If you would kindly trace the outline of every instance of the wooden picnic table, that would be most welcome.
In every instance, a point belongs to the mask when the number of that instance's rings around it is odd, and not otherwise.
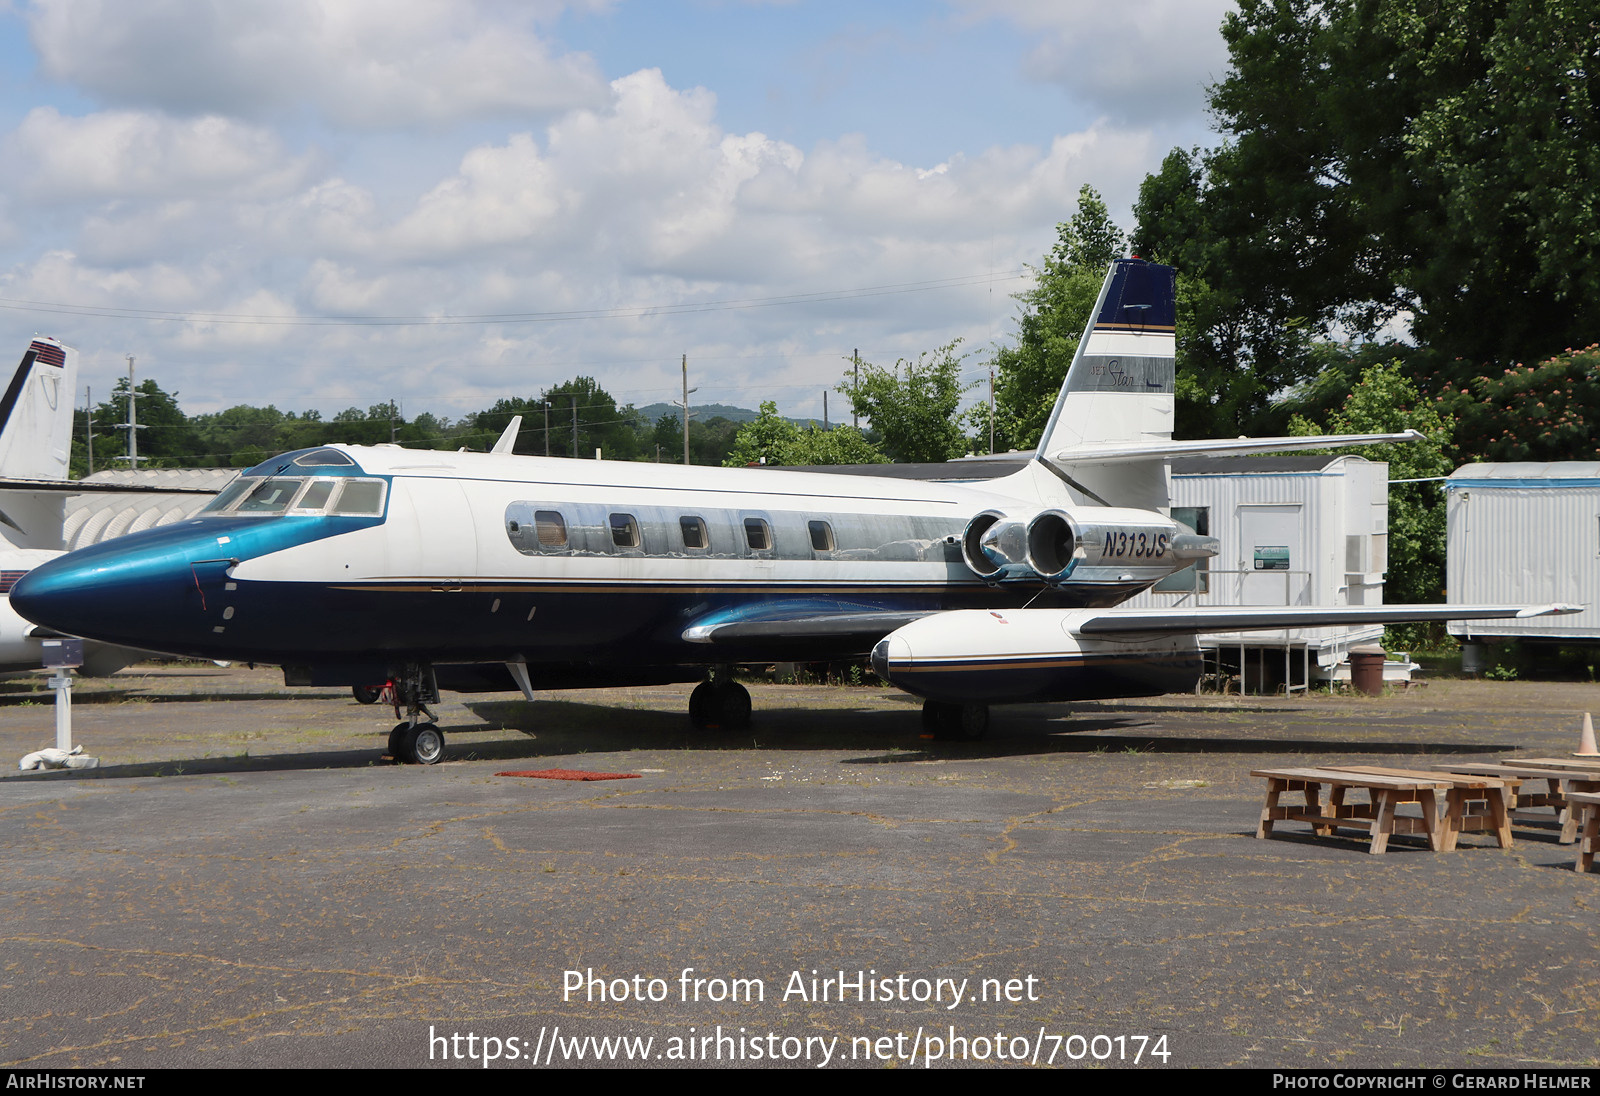
[[[1436,774],[1426,777],[1399,777],[1334,769],[1332,768],[1253,769],[1251,775],[1268,779],[1268,789],[1256,836],[1262,839],[1269,837],[1277,821],[1299,821],[1311,824],[1315,833],[1327,836],[1342,828],[1365,829],[1371,833],[1370,854],[1383,855],[1391,834],[1427,833],[1430,848],[1439,851],[1444,847],[1444,824],[1437,806],[1440,793],[1448,793],[1454,782],[1449,776]],[[1421,804],[1421,818],[1396,815],[1396,805],[1413,802]],[[1345,795],[1352,787],[1368,792],[1368,804],[1345,804]],[[1286,792],[1301,792],[1305,800],[1304,806],[1282,805],[1279,798]],[[1321,803],[1321,785],[1329,785],[1330,793],[1326,810]]]
[[[1445,806],[1439,851],[1453,851],[1461,832],[1492,832],[1500,848],[1513,846],[1510,824],[1510,806],[1515,800],[1518,780],[1511,778],[1364,765],[1332,765],[1325,768],[1343,772],[1450,782],[1445,797]]]
[[[1576,838],[1577,818],[1569,808],[1568,798],[1570,793],[1600,791],[1600,769],[1560,768],[1534,762],[1541,759],[1514,760],[1497,763],[1472,763],[1450,765],[1451,772],[1521,780],[1525,786],[1531,780],[1544,780],[1548,788],[1543,792],[1531,792],[1524,786],[1515,793],[1515,800],[1507,805],[1514,813],[1540,808],[1550,808],[1561,827],[1557,842],[1570,845]]]
[[[1587,872],[1592,869],[1597,849],[1600,845],[1600,792],[1573,791],[1569,795],[1571,809],[1581,817],[1578,856],[1574,866],[1576,871]]]

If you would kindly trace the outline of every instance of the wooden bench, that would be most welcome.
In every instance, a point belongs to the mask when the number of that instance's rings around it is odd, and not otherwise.
[[[1456,764],[1449,767],[1455,773],[1519,780],[1523,785],[1507,805],[1514,814],[1546,807],[1553,811],[1560,828],[1558,843],[1571,844],[1576,838],[1577,818],[1568,807],[1569,793],[1600,791],[1600,768],[1560,768],[1538,762],[1541,758],[1488,763]],[[1528,781],[1545,780],[1548,789],[1542,792],[1530,791],[1526,786]]]
[[[1597,849],[1600,845],[1600,792],[1573,791],[1568,794],[1571,810],[1580,816],[1578,857],[1574,866],[1576,871],[1587,872],[1592,869]]]
[[[1427,833],[1430,847],[1439,852],[1444,846],[1444,825],[1437,806],[1440,793],[1448,793],[1453,784],[1449,776],[1397,777],[1327,768],[1252,769],[1251,775],[1268,779],[1268,789],[1256,836],[1264,840],[1278,821],[1299,821],[1311,824],[1315,833],[1327,836],[1342,828],[1363,829],[1371,832],[1370,854],[1384,854],[1391,834]],[[1395,806],[1416,801],[1421,807],[1421,818],[1396,815]],[[1366,790],[1370,801],[1365,804],[1345,804],[1345,794],[1353,788]],[[1302,792],[1306,802],[1300,807],[1279,805],[1284,792]],[[1321,785],[1331,788],[1326,809],[1321,804]]]
[[[1361,765],[1336,765],[1325,767],[1334,771],[1425,780],[1448,781],[1439,851],[1453,851],[1462,832],[1490,832],[1495,836],[1498,847],[1507,848],[1513,845],[1510,823],[1510,806],[1515,802],[1518,780],[1498,777]]]

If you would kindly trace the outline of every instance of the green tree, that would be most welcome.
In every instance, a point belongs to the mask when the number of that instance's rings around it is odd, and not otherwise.
[[[203,446],[177,402],[177,393],[165,393],[153,379],[146,379],[135,388],[135,414],[139,426],[137,444],[140,467],[192,467],[202,454]],[[122,378],[117,383],[109,399],[96,407],[93,415],[95,464],[96,470],[128,467],[128,429],[116,425],[128,423],[128,379]],[[86,466],[86,448],[82,450],[83,462],[79,460],[80,447],[86,441],[81,420],[74,434],[74,466]]]
[[[1534,359],[1593,342],[1600,329],[1600,219],[1594,211],[1593,180],[1600,177],[1600,73],[1593,3],[1580,0],[1243,0],[1222,26],[1231,56],[1231,72],[1210,92],[1210,106],[1226,142],[1203,158],[1206,264],[1200,274],[1218,291],[1235,291],[1253,279],[1269,288],[1263,315],[1319,332],[1332,323],[1366,334],[1402,311],[1411,312],[1413,336],[1458,381],[1483,372],[1475,363]],[[1227,308],[1255,315],[1245,299]]]
[[[1344,452],[1388,462],[1390,480],[1416,480],[1447,476],[1455,468],[1454,419],[1440,411],[1436,401],[1420,395],[1415,385],[1404,376],[1397,362],[1370,367],[1342,406],[1326,420],[1325,429],[1297,416],[1288,427],[1293,435],[1316,435],[1326,433],[1393,433],[1415,428],[1426,436],[1414,443],[1361,446]],[[1392,483],[1389,492],[1388,573],[1385,600],[1408,603],[1444,601],[1446,509],[1440,482]]]
[[[995,420],[997,449],[1035,447],[1055,402],[1095,304],[1109,264],[1123,253],[1124,236],[1111,219],[1102,198],[1090,185],[1081,187],[1076,211],[1069,220],[1058,225],[1058,240],[1039,268],[1034,268],[1035,286],[1015,296],[1021,305],[1015,346],[999,347],[992,361],[995,371]],[[987,450],[987,412],[981,424]]]
[[[859,382],[850,370],[836,390],[848,397],[856,414],[867,418],[881,440],[883,451],[891,460],[905,462],[940,462],[964,454],[968,446],[956,411],[966,387],[960,384],[960,365],[965,356],[956,353],[959,339],[913,360],[899,359],[891,370],[862,361]]]
[[[798,466],[880,463],[885,462],[883,455],[863,437],[859,430],[846,426],[823,430],[814,423],[805,429],[779,415],[774,401],[766,401],[761,404],[759,415],[738,430],[730,452],[723,462],[728,467],[739,467],[759,464]]]
[[[1435,399],[1442,411],[1454,415],[1458,421],[1456,435],[1465,459],[1488,461],[1594,461],[1600,457],[1600,344],[1580,350],[1569,350],[1536,365],[1516,364],[1502,370],[1487,370],[1464,382],[1444,383]]]
[[[636,415],[631,405],[619,408],[614,398],[591,377],[580,376],[545,390],[540,399],[551,406],[550,452],[552,456],[572,456],[592,458],[597,447],[608,460],[634,460],[640,453],[640,442]],[[541,410],[537,438],[538,452],[543,453],[543,431]],[[577,446],[573,447],[574,417],[576,421]],[[525,420],[524,433],[535,424]]]
[[[1318,358],[1315,338],[1323,324],[1281,293],[1276,270],[1249,260],[1255,243],[1249,209],[1237,205],[1234,192],[1217,184],[1214,174],[1221,155],[1175,150],[1166,157],[1159,172],[1144,179],[1135,208],[1137,249],[1142,256],[1177,268],[1176,437],[1223,437],[1280,432],[1282,419],[1273,415],[1273,397],[1284,390],[1311,380],[1326,363]]]

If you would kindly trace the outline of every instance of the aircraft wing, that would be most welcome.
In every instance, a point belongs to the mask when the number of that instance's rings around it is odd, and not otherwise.
[[[0,491],[55,492],[74,494],[121,493],[216,495],[217,489],[210,487],[189,487],[161,484],[142,484],[98,482],[79,480],[25,479],[9,477],[0,477]]]
[[[1288,436],[1281,437],[1195,440],[1154,440],[1128,444],[1094,443],[1075,446],[1051,454],[1050,460],[1069,464],[1079,461],[1110,463],[1125,461],[1146,461],[1154,458],[1167,459],[1183,456],[1234,456],[1299,451],[1380,443],[1405,443],[1420,440],[1425,436],[1417,430],[1410,429],[1399,433],[1375,434]]]
[[[1202,633],[1363,624],[1407,623],[1564,615],[1583,611],[1583,606],[1559,603],[1537,606],[1516,606],[1412,604],[1330,607],[1280,607],[1212,606],[1184,608],[1109,609],[1090,614],[1076,621],[1076,631],[1086,635],[1112,635],[1122,633],[1181,632]]]

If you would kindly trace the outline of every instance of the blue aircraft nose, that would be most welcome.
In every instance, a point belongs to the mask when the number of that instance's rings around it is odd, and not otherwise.
[[[80,550],[41,565],[20,578],[10,591],[10,605],[26,619],[60,632],[111,643],[177,652],[187,623],[200,624],[199,585],[191,579],[191,566],[167,544],[154,543],[144,551],[129,551],[129,537],[111,551],[104,550],[113,542]]]

